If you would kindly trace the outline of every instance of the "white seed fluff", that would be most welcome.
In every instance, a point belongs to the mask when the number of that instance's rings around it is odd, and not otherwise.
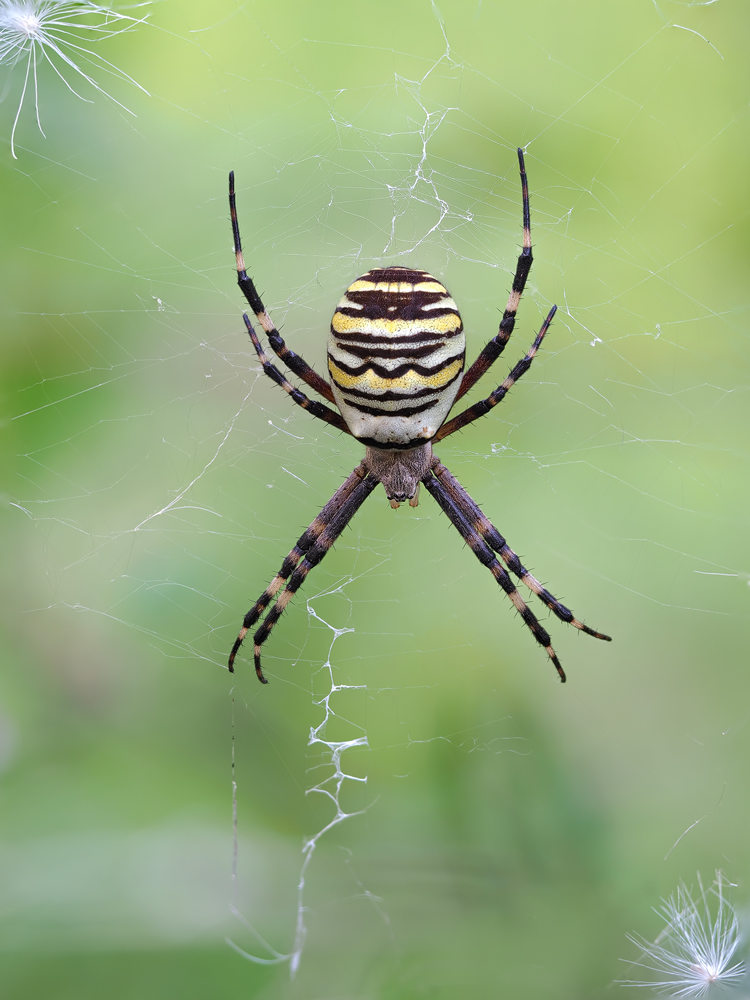
[[[699,894],[695,895],[692,889],[681,883],[675,894],[656,911],[667,924],[653,943],[638,935],[627,935],[641,950],[641,959],[633,964],[663,976],[660,980],[623,981],[622,985],[637,986],[649,985],[664,995],[675,997],[704,997],[717,988],[736,985],[745,973],[744,962],[734,961],[740,942],[739,927],[735,911],[725,897],[724,888],[728,885],[721,872],[717,872],[715,881],[705,890],[698,875]]]
[[[81,79],[129,113],[133,114],[99,85],[90,73],[103,72],[143,89],[137,82],[89,47],[141,24],[146,18],[137,19],[85,0],[0,0],[0,65],[8,65],[12,70],[18,66],[23,67],[24,80],[11,134],[11,153],[15,159],[15,133],[31,80],[33,85],[37,125],[43,136],[39,105],[38,70],[45,62],[71,92],[82,100],[88,100],[75,90],[69,79]],[[88,72],[81,67],[86,64]]]

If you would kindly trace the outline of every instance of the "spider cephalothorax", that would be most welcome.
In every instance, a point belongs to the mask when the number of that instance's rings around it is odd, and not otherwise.
[[[283,562],[280,571],[246,615],[229,659],[229,670],[246,635],[276,597],[276,601],[253,637],[256,676],[265,684],[260,662],[260,648],[311,568],[321,560],[372,490],[381,482],[393,508],[407,501],[417,507],[419,487],[422,483],[511,600],[539,644],[543,646],[564,682],[565,674],[551,644],[550,637],[516,589],[510,574],[519,578],[561,620],[598,639],[611,640],[582,623],[527,571],[505,540],[433,452],[431,446],[491,410],[529,368],[557,309],[553,305],[530,349],[489,396],[447,421],[450,408],[479,380],[502,353],[512,333],[519,303],[532,262],[528,190],[522,149],[518,150],[523,196],[523,242],[508,302],[497,334],[464,374],[465,344],[462,321],[456,304],[443,284],[427,272],[403,267],[374,268],[349,285],[332,318],[328,346],[329,384],[286,345],[273,324],[245,268],[235,207],[234,174],[230,173],[230,205],[239,285],[275,352],[290,370],[338,410],[311,399],[292,386],[267,356],[246,313],[243,319],[265,374],[283,388],[299,406],[361,441],[366,447],[365,458],[332,497]]]

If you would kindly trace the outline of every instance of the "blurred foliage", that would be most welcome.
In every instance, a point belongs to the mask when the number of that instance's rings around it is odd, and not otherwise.
[[[3,441],[4,651],[0,687],[0,975],[5,998],[188,997],[599,998],[633,954],[624,933],[659,931],[650,908],[696,870],[722,867],[748,900],[747,535],[747,239],[747,5],[662,2],[399,3],[170,1],[153,5],[149,27],[109,40],[106,55],[152,94],[115,87],[136,118],[99,98],[85,105],[40,67],[42,138],[27,107],[2,165]],[[542,653],[432,501],[393,513],[377,492],[305,586],[266,648],[267,688],[261,688],[246,657],[232,679],[222,670],[240,619],[303,529],[358,460],[359,448],[312,421],[260,375],[243,332],[226,205],[226,172],[235,168],[246,258],[274,317],[292,346],[322,370],[328,318],[344,286],[376,262],[414,263],[444,277],[463,312],[471,354],[494,333],[521,240],[516,145],[527,149],[536,260],[509,354],[521,356],[553,300],[561,307],[536,365],[500,409],[438,450],[529,566],[583,618],[616,637],[609,647],[548,621],[570,683],[561,689]],[[329,656],[337,685],[326,739],[368,739],[341,759],[347,773],[340,804],[354,815],[321,838],[306,875],[306,947],[294,982],[287,964],[254,966],[223,943],[269,958],[229,903],[279,952],[292,950],[303,842],[332,819],[332,802],[309,792],[331,769],[307,735],[322,719]],[[24,77],[14,74],[0,118],[7,144]],[[232,753],[238,790],[238,880],[232,885]]]

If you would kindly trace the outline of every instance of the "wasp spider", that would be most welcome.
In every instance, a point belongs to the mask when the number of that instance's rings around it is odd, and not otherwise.
[[[611,637],[590,629],[528,572],[503,537],[431,449],[433,445],[482,416],[502,401],[515,382],[529,369],[556,312],[553,305],[527,354],[514,366],[501,384],[487,397],[446,421],[452,406],[479,381],[504,350],[514,328],[516,314],[532,263],[529,199],[523,152],[518,149],[523,205],[523,243],[508,301],[498,332],[464,373],[465,339],[458,307],[443,284],[425,271],[397,266],[373,269],[349,285],[333,316],[328,343],[329,384],[285,344],[245,269],[236,212],[233,172],[229,177],[229,198],[239,285],[276,355],[302,380],[337,409],[311,399],[295,388],[268,358],[248,316],[244,314],[246,328],[265,374],[285,390],[294,402],[314,416],[359,439],[366,447],[365,457],[298,540],[276,576],[246,615],[229,657],[230,672],[245,636],[277,599],[254,635],[254,663],[259,681],[266,683],[260,660],[261,647],[311,569],[320,562],[370,493],[381,482],[393,509],[405,502],[416,508],[420,483],[425,486],[482,563],[489,569],[565,682],[565,675],[548,634],[516,589],[510,574],[519,578],[559,619],[596,638],[609,641]]]

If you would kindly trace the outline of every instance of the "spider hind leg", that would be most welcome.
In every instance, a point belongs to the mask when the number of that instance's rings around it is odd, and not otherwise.
[[[495,552],[499,554],[510,570],[522,580],[553,612],[557,617],[592,636],[610,642],[611,637],[593,630],[581,622],[524,568],[517,556],[456,479],[436,457],[430,471],[422,481],[482,564],[488,568],[514,605],[536,640],[544,648],[564,683],[566,675],[552,646],[550,636],[523,599],[514,585],[508,573],[497,560]]]
[[[461,510],[468,522],[493,550],[498,553],[511,572],[516,576],[562,621],[596,638],[606,641],[612,641],[610,636],[594,630],[583,623],[526,569],[515,552],[511,549],[506,540],[472,499],[467,492],[444,465],[435,466],[435,471],[454,504]]]
[[[306,578],[310,570],[321,561],[361,505],[379,482],[361,463],[351,474],[320,512],[285,559],[279,572],[246,615],[229,657],[228,670],[233,673],[235,658],[249,631],[263,616],[276,595],[277,600],[254,635],[254,660],[256,673],[261,683],[267,683],[262,671],[260,658],[261,648],[289,602]]]

